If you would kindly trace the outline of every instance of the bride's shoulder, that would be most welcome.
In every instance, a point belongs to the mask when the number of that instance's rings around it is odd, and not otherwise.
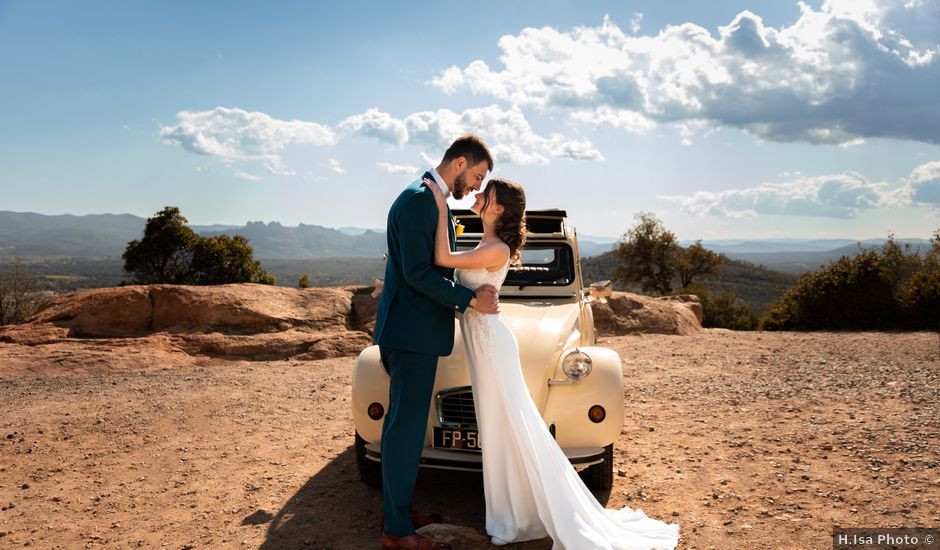
[[[501,240],[497,239],[489,241],[480,242],[480,248],[486,250],[487,258],[492,261],[491,266],[499,265],[501,267],[505,262],[509,260],[510,252],[509,246]]]
[[[499,239],[491,239],[483,241],[479,244],[479,249],[486,249],[489,254],[495,255],[499,254],[503,255],[507,258],[509,257],[510,249],[506,243]]]

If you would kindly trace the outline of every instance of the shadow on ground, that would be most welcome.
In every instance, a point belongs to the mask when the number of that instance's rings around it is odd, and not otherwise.
[[[259,548],[265,550],[275,550],[299,548],[312,549],[353,549],[377,547],[380,535],[381,509],[381,490],[370,488],[360,480],[355,460],[354,447],[350,446],[305,483],[288,501],[286,505],[273,516],[262,510],[255,511],[243,519],[243,523],[263,523],[270,521],[266,539]],[[446,523],[460,525],[485,532],[485,510],[482,477],[479,473],[421,469],[414,497],[414,507],[422,511],[436,511],[443,515]],[[606,503],[610,495],[610,491],[594,492],[600,502]]]

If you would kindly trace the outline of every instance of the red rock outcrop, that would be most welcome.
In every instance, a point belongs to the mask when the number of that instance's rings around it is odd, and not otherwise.
[[[0,343],[34,346],[69,343],[74,345],[99,346],[112,339],[124,339],[124,345],[163,347],[167,352],[255,359],[317,359],[354,355],[371,343],[369,314],[374,318],[374,306],[367,287],[346,287],[299,289],[251,284],[233,284],[214,286],[159,285],[139,285],[89,290],[65,294],[54,298],[26,323],[0,329]]]
[[[703,310],[698,298],[693,295],[684,295],[656,298],[624,292],[615,292],[605,300],[592,301],[592,305],[597,335],[620,336],[633,333],[688,335],[697,333],[702,331]]]
[[[0,358],[7,364],[40,369],[42,364],[71,365],[83,369],[83,359],[117,370],[190,363],[203,356],[260,360],[296,359],[307,360],[354,356],[371,344],[377,300],[371,296],[369,287],[339,287],[300,289],[252,284],[235,284],[213,286],[139,285],[88,290],[56,296],[26,323],[0,328]],[[701,306],[694,296],[655,298],[618,292],[607,299],[592,302],[598,336],[608,336],[634,333],[691,334],[701,330]]]

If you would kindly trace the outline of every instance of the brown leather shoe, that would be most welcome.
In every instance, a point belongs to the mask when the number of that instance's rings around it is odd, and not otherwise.
[[[451,544],[433,541],[417,534],[413,534],[405,537],[397,537],[383,533],[381,538],[382,550],[452,550]]]
[[[413,509],[410,514],[410,520],[416,530],[429,525],[442,522],[442,517],[439,513],[432,512],[428,514],[423,514]]]

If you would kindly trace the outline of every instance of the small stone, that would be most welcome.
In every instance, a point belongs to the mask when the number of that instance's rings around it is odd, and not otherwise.
[[[28,483],[24,483],[21,485],[21,489],[25,490],[30,488],[30,484]]]
[[[626,471],[622,469],[618,469],[617,472],[618,476],[621,477],[626,477],[627,473]]]

